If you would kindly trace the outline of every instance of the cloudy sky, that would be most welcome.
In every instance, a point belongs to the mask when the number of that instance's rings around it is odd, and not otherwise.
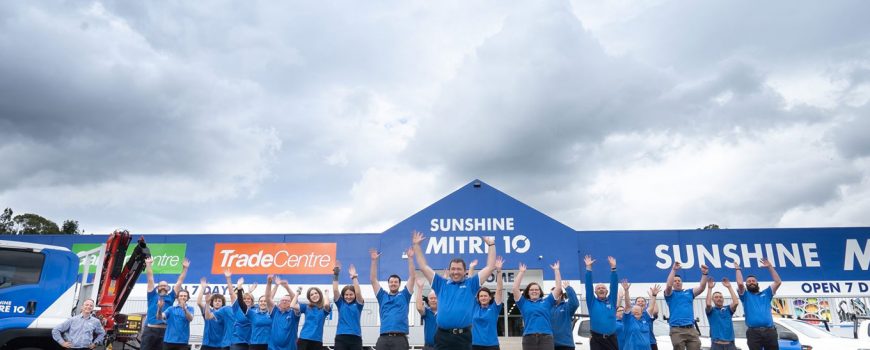
[[[116,1],[1,2],[0,7],[0,207],[38,213],[57,222],[75,218],[88,233],[104,233],[120,226],[139,233],[211,232],[381,232],[477,177],[577,230],[697,228],[712,223],[730,227],[870,226],[870,20],[870,1],[670,1],[664,0],[524,1],[399,1],[262,2]]]

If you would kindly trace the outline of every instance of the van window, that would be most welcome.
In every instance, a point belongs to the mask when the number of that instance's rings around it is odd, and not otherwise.
[[[579,326],[578,329],[578,335],[582,337],[589,338],[591,338],[590,321],[588,320],[583,320]]]
[[[43,254],[34,252],[5,249],[0,249],[0,289],[21,285],[36,284],[39,282],[45,257]]]

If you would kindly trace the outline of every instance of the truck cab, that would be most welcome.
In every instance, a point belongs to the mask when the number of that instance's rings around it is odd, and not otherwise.
[[[75,306],[76,279],[79,262],[78,256],[66,248],[62,247],[21,242],[0,240],[0,349],[38,348],[51,349],[60,346],[51,340],[51,328],[69,318]]]

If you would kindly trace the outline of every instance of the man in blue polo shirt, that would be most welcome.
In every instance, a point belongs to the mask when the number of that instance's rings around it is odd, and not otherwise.
[[[375,347],[380,350],[409,349],[409,345],[407,337],[409,330],[408,318],[409,304],[413,294],[416,277],[413,259],[414,251],[410,248],[406,251],[408,264],[408,278],[405,288],[400,291],[401,278],[394,274],[388,277],[389,292],[385,292],[381,287],[378,278],[378,260],[381,253],[374,249],[370,249],[371,266],[370,271],[370,282],[379,304],[379,313],[381,321],[380,334]]]
[[[694,326],[694,314],[693,301],[696,296],[702,293],[706,285],[708,277],[708,269],[706,265],[700,265],[702,276],[699,286],[692,289],[684,290],[681,277],[675,273],[681,268],[680,262],[675,262],[667,278],[667,285],[664,292],[666,302],[670,311],[670,317],[668,320],[670,327],[670,335],[674,350],[688,349],[689,350],[700,350],[701,346],[700,339],[700,334]]]
[[[145,350],[162,350],[166,327],[166,320],[157,320],[157,305],[158,299],[164,299],[164,305],[174,305],[176,294],[181,290],[183,282],[190,264],[189,260],[186,257],[182,263],[182,270],[174,287],[171,290],[167,281],[160,281],[155,288],[154,274],[152,266],[153,262],[153,257],[145,258],[147,282],[147,303],[146,324],[142,331],[140,349]]]
[[[739,262],[734,264],[736,272],[737,292],[744,308],[745,317],[747,344],[750,350],[778,350],[778,334],[772,320],[771,307],[772,299],[782,282],[780,277],[769,260],[762,258],[760,262],[762,267],[766,267],[773,278],[773,283],[767,288],[760,291],[757,278],[753,275],[747,276],[745,286]]]
[[[608,257],[608,261],[611,269],[609,294],[607,287],[603,284],[595,285],[593,291],[592,266],[595,261],[590,255],[586,255],[584,259],[586,268],[585,279],[586,300],[590,321],[591,338],[590,339],[590,349],[595,350],[618,350],[618,341],[616,335],[616,318],[615,311],[617,306],[618,286],[618,278],[616,270],[616,260],[612,257]]]
[[[430,283],[437,296],[439,304],[439,311],[436,317],[438,329],[435,336],[435,343],[436,349],[457,349],[468,350],[472,348],[472,341],[470,329],[473,319],[473,313],[477,292],[482,284],[495,268],[496,254],[494,237],[482,237],[487,245],[487,264],[477,274],[466,278],[466,264],[462,258],[453,258],[449,264],[448,279],[437,274],[427,263],[420,244],[425,238],[421,232],[413,231],[412,236],[413,248],[420,270]]]
[[[738,304],[738,298],[728,279],[723,277],[722,285],[728,289],[731,297],[731,303],[727,306],[724,305],[724,296],[719,292],[713,292],[715,282],[710,278],[707,283],[706,312],[710,326],[711,350],[736,350],[736,346],[734,343],[734,333],[732,319],[733,315],[737,308]]]

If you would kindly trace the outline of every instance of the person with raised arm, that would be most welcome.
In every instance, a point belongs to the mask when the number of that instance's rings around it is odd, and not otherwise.
[[[731,297],[731,303],[727,306],[724,305],[724,296],[719,292],[713,292],[715,282],[710,278],[707,283],[707,292],[705,312],[707,316],[710,328],[711,350],[737,350],[736,346],[734,342],[735,338],[732,319],[739,303],[739,299],[727,278],[722,278],[722,285],[727,288]]]
[[[226,325],[233,323],[233,310],[231,306],[226,306],[226,301],[224,296],[220,293],[206,293],[206,278],[202,277],[200,281],[199,289],[196,302],[202,313],[204,321],[204,327],[202,339],[202,350],[218,350],[224,348],[226,337]],[[208,306],[203,297],[208,294]]]
[[[157,298],[157,306],[156,308],[158,320],[165,320],[166,324],[166,330],[162,345],[162,349],[167,350],[185,350],[189,349],[190,327],[190,323],[193,319],[195,311],[194,307],[187,304],[190,298],[188,290],[181,290],[177,292],[176,305],[170,307],[164,311],[165,302],[163,298]]]
[[[681,262],[674,262],[667,278],[667,284],[664,291],[664,297],[669,309],[670,315],[668,322],[670,326],[670,337],[675,350],[701,350],[700,334],[694,324],[695,320],[693,302],[694,298],[703,292],[707,282],[708,276],[708,269],[706,265],[701,265],[700,269],[702,273],[702,277],[699,286],[692,289],[683,289],[683,284],[681,276],[676,273],[681,269]]]
[[[496,284],[496,289],[494,293],[488,287],[480,287],[477,293],[477,302],[474,306],[472,330],[472,348],[475,350],[500,350],[497,332],[499,314],[502,309],[503,301],[503,278],[501,273],[503,266],[505,260],[501,257],[497,257],[495,264]]]
[[[481,269],[478,273],[469,277],[466,276],[467,269],[465,261],[460,258],[455,258],[450,261],[448,274],[447,278],[436,274],[426,261],[424,253],[420,245],[425,238],[423,234],[417,231],[412,231],[412,238],[413,248],[420,270],[430,283],[439,301],[439,312],[436,318],[438,329],[435,337],[436,349],[455,349],[468,350],[472,348],[471,326],[473,318],[473,307],[476,302],[476,292],[495,268],[496,253],[494,237],[482,237],[486,244],[487,256],[486,266]]]
[[[163,299],[163,303],[170,306],[174,303],[178,292],[181,291],[182,285],[188,269],[190,262],[186,257],[182,263],[182,270],[174,287],[170,288],[168,282],[165,280],[158,282],[155,289],[155,283],[153,267],[153,258],[149,256],[145,261],[145,267],[147,279],[146,296],[147,309],[145,326],[142,331],[140,347],[141,350],[157,350],[162,349],[163,340],[165,336],[166,326],[165,320],[158,319],[157,304],[158,299]]]
[[[323,346],[323,330],[326,317],[331,313],[332,309],[329,298],[325,298],[322,291],[316,287],[310,287],[306,294],[307,303],[301,304],[296,304],[293,308],[305,315],[303,325],[297,343],[297,349],[302,350],[321,350]],[[325,294],[329,294],[328,289]]]
[[[334,343],[334,350],[362,350],[361,315],[364,305],[364,300],[359,284],[357,270],[353,264],[349,265],[348,273],[353,285],[347,285],[341,289],[339,294],[339,283],[338,278],[341,268],[341,263],[337,260],[333,272],[333,299],[339,314],[338,323]]]
[[[379,304],[379,314],[381,319],[380,334],[375,347],[380,350],[392,350],[397,349],[406,350],[410,348],[407,336],[409,332],[408,318],[410,301],[414,290],[416,275],[413,258],[414,252],[410,247],[406,252],[408,264],[408,279],[404,289],[400,291],[401,279],[396,273],[388,277],[388,292],[382,289],[378,280],[378,260],[381,253],[374,249],[370,249],[371,266],[370,271],[370,282]]]
[[[270,338],[270,332],[273,323],[270,310],[267,308],[266,298],[270,296],[270,290],[267,290],[266,295],[262,296],[258,299],[257,307],[253,307],[247,303],[247,297],[253,298],[252,292],[256,287],[256,283],[250,286],[247,293],[241,288],[244,279],[240,278],[236,290],[236,301],[233,306],[234,310],[237,314],[241,313],[248,321],[249,325],[248,336],[246,337],[247,349],[252,350],[267,350]],[[239,304],[238,300],[246,300]],[[238,334],[234,332],[234,337]]]
[[[555,349],[560,350],[575,349],[572,331],[573,325],[573,317],[579,306],[579,301],[576,292],[570,285],[568,281],[563,281],[562,284],[563,293],[561,298],[556,301],[556,305],[551,310],[551,319],[554,335],[554,341]]]
[[[438,307],[438,301],[436,296],[434,290],[430,290],[425,302],[425,304],[422,296],[423,288],[423,281],[419,279],[416,282],[415,305],[418,312],[421,316],[424,327],[424,350],[435,350],[435,335],[437,328],[437,323],[436,318]]]
[[[773,279],[773,283],[766,289],[760,290],[757,277],[753,275],[747,276],[745,286],[739,262],[734,263],[736,272],[737,292],[743,305],[745,316],[747,344],[751,350],[772,349],[778,349],[778,333],[773,323],[771,311],[771,301],[782,282],[780,277],[771,263],[768,259],[761,258],[761,266],[767,268]]]
[[[616,267],[616,259],[610,256],[607,258],[610,265],[610,288],[600,283],[593,287],[592,268],[595,261],[590,255],[585,255],[584,260],[586,269],[585,278],[586,303],[590,319],[590,329],[591,333],[590,342],[590,350],[619,350],[619,344],[616,332],[616,311],[618,300],[618,279]]]
[[[237,286],[233,289],[231,283],[231,274],[228,270],[224,272],[227,278],[228,290],[231,295],[232,300],[233,318],[230,342],[230,350],[245,350],[249,349],[252,328],[251,321],[247,315],[247,311],[254,309],[254,298],[250,291],[246,293],[242,287],[245,278],[241,277],[237,280]],[[249,290],[253,290],[254,287]]]
[[[655,322],[649,322],[650,330],[650,346],[651,350],[658,350],[658,349],[654,332],[654,326]],[[642,309],[646,310],[648,306],[647,298],[639,296],[635,299],[635,305],[639,305]],[[652,320],[655,321],[658,317],[657,313],[656,315],[652,315]]]
[[[657,295],[661,290],[658,284],[652,287],[648,292],[651,302],[649,307],[645,310],[639,305],[631,305],[629,289],[630,285],[627,280],[623,280],[622,285],[624,292],[626,304],[632,307],[626,310],[625,314],[622,319],[623,329],[621,348],[625,350],[647,350],[651,348],[650,339],[650,328],[649,323],[653,322],[653,316],[657,314],[657,303],[655,302]]]
[[[523,334],[522,345],[523,350],[554,350],[553,330],[550,318],[550,310],[555,304],[555,300],[560,299],[562,295],[560,265],[558,260],[551,266],[555,276],[555,287],[550,295],[544,298],[542,288],[538,283],[532,282],[527,285],[524,291],[520,294],[520,288],[527,266],[521,262],[519,270],[513,285],[513,293],[516,304],[522,316],[525,325]]]
[[[299,314],[294,307],[297,303],[298,294],[291,290],[286,282],[275,276],[271,275],[267,276],[266,292],[267,290],[266,304],[272,319],[272,325],[270,331],[269,350],[295,350],[299,320],[300,318]],[[273,300],[275,289],[272,288],[273,280],[287,291],[287,295],[281,297],[277,308]]]

